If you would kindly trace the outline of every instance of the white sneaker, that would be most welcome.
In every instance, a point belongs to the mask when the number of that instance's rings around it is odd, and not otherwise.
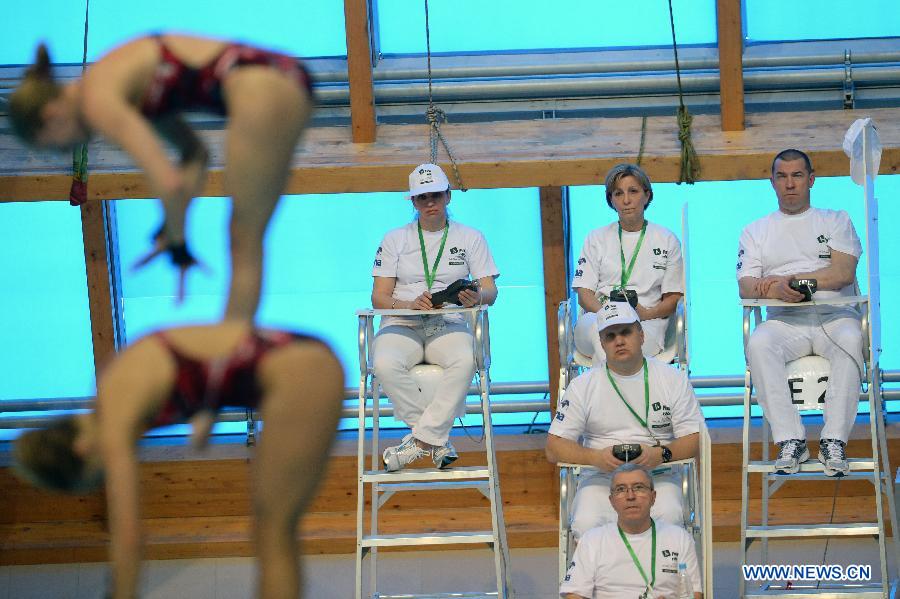
[[[435,446],[432,451],[432,458],[436,468],[440,469],[445,468],[458,459],[458,454],[449,439],[446,444],[442,446]]]
[[[383,462],[387,471],[396,471],[421,458],[428,456],[429,452],[418,445],[412,434],[408,434],[403,439],[402,443],[396,446],[388,447],[383,454]]]
[[[801,464],[809,459],[809,452],[805,440],[795,439],[790,439],[778,443],[780,449],[779,454],[775,462],[775,473],[785,475],[798,473]]]
[[[849,473],[849,464],[845,455],[845,442],[835,439],[820,439],[818,459],[824,466],[824,471],[827,476],[834,477],[843,477]]]

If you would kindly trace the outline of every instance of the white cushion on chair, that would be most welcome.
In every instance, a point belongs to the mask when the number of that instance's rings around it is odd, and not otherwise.
[[[415,366],[409,372],[418,385],[423,397],[429,401],[434,395],[439,385],[444,372],[443,368],[436,365],[423,363]]]
[[[786,366],[787,377],[793,403],[800,410],[821,410],[824,404],[824,396],[828,378],[830,374],[830,365],[827,359],[817,355],[810,355],[788,362]]]
[[[596,313],[583,313],[579,308],[578,313],[579,313],[573,333],[574,349],[573,353],[576,354],[576,361],[579,354],[589,365],[593,356],[594,347],[593,343],[595,335],[598,335],[596,327]]]

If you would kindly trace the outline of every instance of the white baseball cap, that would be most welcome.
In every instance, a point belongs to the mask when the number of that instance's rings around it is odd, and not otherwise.
[[[407,199],[411,199],[419,195],[431,192],[440,192],[448,190],[450,186],[449,181],[441,168],[434,164],[427,163],[422,164],[415,168],[409,176],[409,192],[406,196]]]
[[[607,302],[598,313],[597,318],[597,331],[602,333],[608,327],[621,324],[627,324],[639,322],[640,318],[634,308],[627,302]]]

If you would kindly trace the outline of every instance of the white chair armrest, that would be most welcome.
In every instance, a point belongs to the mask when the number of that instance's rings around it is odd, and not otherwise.
[[[460,314],[476,313],[480,311],[487,311],[488,305],[478,305],[469,308],[459,307],[454,307],[426,310],[396,309],[362,309],[355,312],[359,316],[421,316],[435,314],[451,314],[462,313]]]
[[[855,304],[867,304],[869,300],[868,296],[842,296],[844,297],[825,298],[821,299],[815,297],[813,301],[796,303],[770,299],[741,299],[741,305],[745,307],[754,307],[759,306],[800,308],[811,307],[816,305],[823,306],[835,306]]]

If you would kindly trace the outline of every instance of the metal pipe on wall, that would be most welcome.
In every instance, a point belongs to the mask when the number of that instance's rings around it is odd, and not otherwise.
[[[6,401],[0,402],[1,414],[12,414],[24,412],[81,410],[90,409],[93,398],[61,398],[49,399]],[[492,402],[492,413],[524,413],[548,411],[550,402],[546,400],[523,399]],[[548,382],[525,382],[491,383],[491,395],[547,394],[549,390]],[[744,377],[736,375],[691,376],[692,386],[696,389],[719,389],[743,387]],[[0,416],[0,429],[31,428],[45,425],[56,416]],[[734,393],[702,394],[697,397],[703,407],[742,406],[743,394],[739,392]],[[345,398],[351,402],[343,408],[342,418],[355,418],[357,414],[356,400],[359,392],[354,388],[345,388]],[[219,422],[242,422],[247,419],[244,409],[227,409],[219,414]],[[900,382],[900,369],[883,372],[883,381],[887,383]],[[885,389],[883,395],[885,400],[900,400],[900,389]],[[393,416],[393,408],[386,402],[380,408],[381,416]],[[478,403],[467,404],[467,413],[479,413],[481,409]],[[474,385],[470,390],[470,395],[477,395],[479,391]],[[371,409],[367,409],[367,415],[371,415]],[[861,400],[866,397],[861,393]]]

